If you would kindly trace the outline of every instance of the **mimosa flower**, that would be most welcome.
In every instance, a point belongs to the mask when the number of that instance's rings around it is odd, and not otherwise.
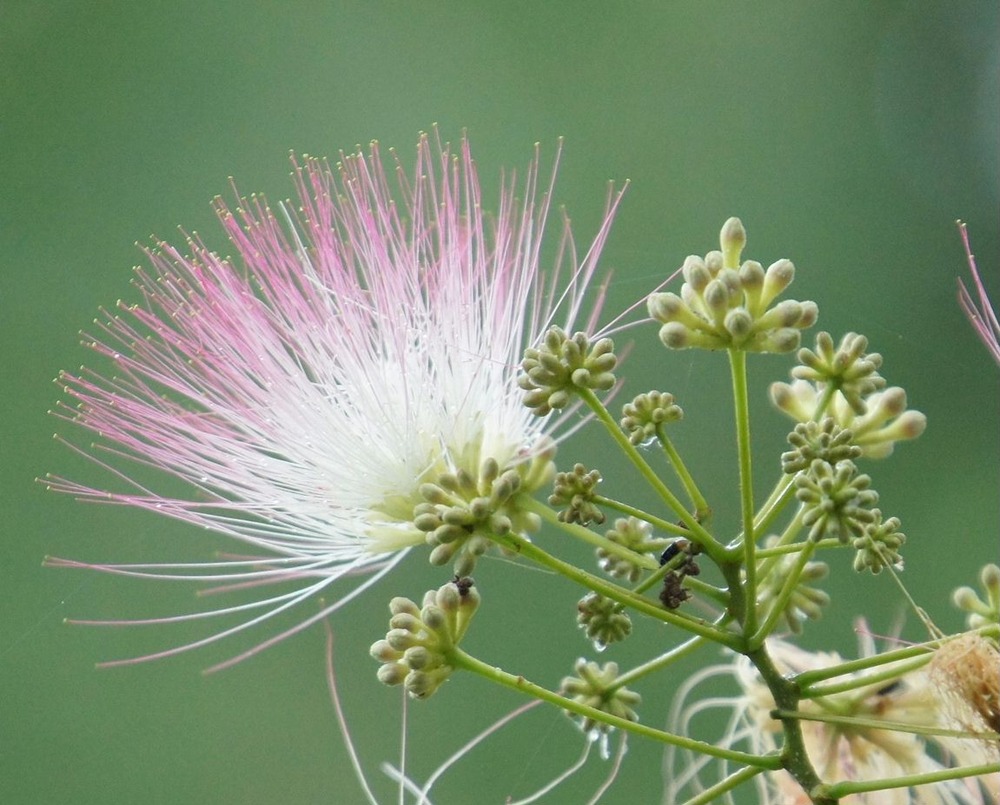
[[[246,620],[197,642],[140,658],[149,659],[186,650],[260,623],[317,595],[345,577],[373,574],[351,592],[337,592],[323,610],[244,655],[250,654],[332,612],[395,566],[407,551],[428,538],[413,522],[422,486],[448,474],[477,479],[483,473],[525,468],[509,493],[531,493],[552,476],[545,469],[568,412],[540,419],[523,405],[516,381],[524,348],[537,343],[549,326],[594,328],[605,294],[592,281],[620,194],[609,193],[604,220],[589,250],[579,259],[565,222],[553,270],[541,269],[540,243],[548,215],[554,177],[540,188],[538,149],[519,191],[514,177],[504,177],[495,218],[484,214],[475,163],[464,138],[457,153],[426,135],[419,141],[415,174],[386,171],[376,143],[367,154],[342,155],[335,168],[320,160],[293,161],[298,209],[272,208],[260,197],[242,198],[234,210],[218,199],[214,207],[236,254],[225,258],[188,236],[185,253],[163,242],[147,252],[152,269],[137,268],[135,282],[143,301],[107,315],[88,345],[113,364],[113,373],[86,370],[60,377],[76,407],[63,403],[57,413],[98,436],[88,454],[120,484],[108,489],[53,476],[48,486],[84,498],[150,510],[236,540],[246,553],[200,564],[95,564],[50,559],[54,563],[161,579],[198,578],[228,589],[291,582],[280,594],[209,612],[144,623],[242,612]],[[531,527],[530,517],[510,517],[517,527]]]

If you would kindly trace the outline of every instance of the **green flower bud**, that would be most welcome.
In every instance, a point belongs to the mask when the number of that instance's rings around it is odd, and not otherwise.
[[[602,479],[597,469],[588,471],[584,465],[577,463],[572,472],[562,472],[556,474],[553,494],[549,498],[549,503],[554,506],[565,506],[558,514],[559,521],[586,525],[592,522],[603,523],[606,517],[593,502],[596,488]]]
[[[672,293],[657,293],[650,296],[647,303],[650,316],[663,324],[658,335],[666,347],[675,349],[695,347],[707,349],[735,348],[758,352],[787,352],[797,348],[800,340],[799,330],[810,326],[816,321],[817,309],[814,303],[787,300],[768,311],[769,305],[794,279],[794,268],[790,261],[782,260],[775,263],[765,272],[759,262],[747,261],[739,266],[739,258],[746,241],[746,233],[738,219],[733,218],[726,222],[720,235],[721,251],[708,252],[704,259],[689,255],[682,267],[684,282],[679,296]]]
[[[553,410],[566,407],[579,390],[584,388],[597,391],[607,391],[615,385],[615,378],[612,371],[617,363],[613,341],[603,337],[592,344],[586,334],[579,332],[569,336],[558,327],[552,327],[546,333],[541,346],[526,349],[518,382],[521,389],[526,392],[522,402],[538,416],[545,416]]]
[[[564,677],[560,687],[560,694],[578,703],[630,721],[638,721],[638,715],[634,708],[641,702],[641,696],[624,686],[616,687],[618,676],[618,665],[612,661],[602,667],[596,663],[588,662],[581,658],[576,662],[574,669],[577,675],[573,677]],[[595,733],[607,734],[613,728],[588,716],[580,719],[580,726],[584,733],[588,735]]]

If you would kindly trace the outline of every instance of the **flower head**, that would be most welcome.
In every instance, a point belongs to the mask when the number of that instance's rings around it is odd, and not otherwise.
[[[548,216],[552,184],[541,187],[537,151],[519,191],[514,177],[504,178],[495,218],[484,214],[475,163],[464,138],[457,152],[426,135],[418,142],[415,174],[386,171],[377,143],[365,154],[342,155],[336,166],[311,158],[293,162],[298,201],[273,210],[261,197],[242,198],[234,210],[218,199],[214,206],[236,254],[223,258],[196,237],[187,237],[187,254],[163,242],[147,252],[152,269],[138,268],[135,282],[143,301],[108,315],[88,345],[114,365],[112,374],[84,370],[60,378],[76,407],[63,403],[58,413],[100,437],[90,454],[124,486],[108,490],[49,476],[48,486],[87,499],[106,500],[164,514],[240,541],[251,555],[197,565],[95,565],[55,560],[50,562],[160,578],[201,577],[246,586],[293,581],[295,590],[218,612],[260,610],[264,613],[175,653],[251,625],[304,601],[343,577],[388,569],[429,535],[414,525],[414,509],[425,501],[420,488],[447,475],[480,478],[485,468],[523,469],[518,491],[528,495],[552,478],[536,466],[563,418],[539,418],[523,406],[516,381],[522,352],[552,326],[594,328],[604,294],[599,291],[586,318],[582,310],[619,196],[609,194],[605,220],[589,251],[578,261],[565,224],[555,269],[541,270],[540,241]],[[323,610],[340,607],[353,593]]]

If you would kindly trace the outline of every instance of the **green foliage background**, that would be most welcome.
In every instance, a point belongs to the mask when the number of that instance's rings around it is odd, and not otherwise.
[[[787,255],[799,268],[791,297],[819,302],[821,328],[863,331],[885,358],[884,372],[930,420],[923,439],[900,447],[889,462],[869,463],[885,511],[904,521],[908,587],[944,629],[959,628],[947,594],[998,553],[998,373],[955,303],[955,276],[966,273],[954,218],[966,219],[993,297],[998,298],[998,10],[993,2],[541,3],[513,2],[39,3],[0,4],[0,305],[2,393],[0,488],[0,801],[7,803],[353,803],[361,800],[334,722],[323,675],[323,633],[317,627],[232,670],[205,678],[198,671],[253,644],[256,635],[159,663],[97,672],[94,662],[166,647],[204,635],[203,625],[116,631],[63,626],[62,618],[167,615],[199,606],[190,589],[40,567],[45,554],[97,561],[207,560],[226,545],[173,523],[110,507],[86,506],[45,492],[32,478],[53,470],[98,483],[100,473],[51,440],[56,371],[96,361],[75,343],[101,306],[130,296],[129,269],[149,233],[177,241],[178,224],[225,250],[207,202],[235,177],[241,192],[264,191],[274,200],[290,194],[287,152],[331,155],[376,138],[409,160],[418,132],[436,123],[450,140],[467,127],[490,199],[501,166],[525,166],[536,140],[550,156],[560,135],[567,141],[557,192],[585,243],[599,220],[607,180],[632,180],[604,260],[616,271],[609,311],[634,302],[693,253],[713,248],[723,219],[739,214],[749,229],[748,255],[767,263]],[[483,659],[552,686],[589,647],[573,627],[575,593],[559,580],[493,561],[476,573],[486,601],[467,645]],[[626,396],[655,386],[677,393],[688,414],[677,440],[712,497],[722,529],[737,522],[724,356],[662,352],[651,327],[633,331]],[[383,631],[389,595],[417,596],[443,579],[415,555],[393,579],[336,618],[338,669],[355,738],[386,802],[392,799],[375,763],[398,756],[398,696],[376,684],[366,648]],[[441,785],[438,803],[501,802],[508,793],[521,797],[576,754],[576,736],[562,715],[541,709],[527,725],[480,750]],[[474,678],[458,677],[434,700],[411,708],[411,769],[419,779],[487,719],[520,703]],[[832,611],[806,634],[805,645],[854,652],[853,617],[866,614],[875,633],[891,633],[903,610],[890,578],[856,578],[847,553],[833,557]],[[766,383],[786,377],[790,360],[770,357],[752,361],[759,492],[770,485],[787,425],[765,402]],[[608,803],[659,802],[661,751],[635,742]],[[563,449],[564,460],[600,464],[611,492],[638,486],[599,433],[585,431]],[[708,655],[641,690],[645,718],[663,723],[671,693],[695,667],[718,659]],[[614,658],[626,666],[656,652],[670,636],[645,627]],[[598,762],[547,802],[584,802],[604,772]],[[917,640],[921,631],[911,617],[903,634]]]

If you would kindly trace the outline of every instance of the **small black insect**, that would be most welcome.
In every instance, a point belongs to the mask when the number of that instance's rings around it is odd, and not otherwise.
[[[677,539],[667,546],[661,554],[658,564],[662,567],[682,552],[689,552],[691,543],[685,539]]]

